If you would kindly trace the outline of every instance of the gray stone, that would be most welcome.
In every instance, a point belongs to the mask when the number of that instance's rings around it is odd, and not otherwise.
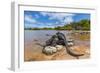
[[[47,46],[43,49],[43,53],[47,54],[48,55],[52,55],[52,54],[57,52],[57,51],[56,47],[51,46]]]

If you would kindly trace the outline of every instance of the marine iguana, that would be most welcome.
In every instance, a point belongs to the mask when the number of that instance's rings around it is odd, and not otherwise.
[[[85,54],[80,54],[76,53],[72,50],[70,48],[68,45],[68,41],[66,39],[65,35],[63,33],[59,32],[56,33],[56,34],[52,36],[49,40],[47,40],[45,45],[37,44],[43,47],[43,49],[47,46],[54,46],[55,47],[57,45],[62,45],[66,47],[66,52],[70,55],[77,58],[78,60],[79,58],[79,56],[83,56]]]
[[[66,39],[65,35],[62,33],[58,32],[55,34],[59,37],[57,38],[62,41],[62,46],[63,44],[66,48],[67,53],[71,55],[72,56],[77,57],[75,58],[79,59],[79,56],[83,56],[85,54],[80,54],[76,53],[69,48],[68,45],[68,41]]]

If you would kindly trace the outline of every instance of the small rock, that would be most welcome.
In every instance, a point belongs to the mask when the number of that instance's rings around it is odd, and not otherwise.
[[[69,39],[67,44],[69,45],[67,46],[73,46],[74,44],[73,39]]]
[[[48,55],[52,55],[52,54],[57,52],[57,51],[56,47],[51,46],[47,46],[43,49],[43,53],[47,54]]]

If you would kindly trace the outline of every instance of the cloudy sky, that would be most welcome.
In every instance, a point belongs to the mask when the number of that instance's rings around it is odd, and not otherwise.
[[[56,26],[62,26],[66,24],[68,24],[72,22],[77,22],[83,19],[90,19],[90,14],[78,13],[70,13],[56,12],[47,12],[33,11],[24,11],[24,24],[25,28],[32,28],[36,27],[39,28],[48,27],[52,27],[52,28]]]

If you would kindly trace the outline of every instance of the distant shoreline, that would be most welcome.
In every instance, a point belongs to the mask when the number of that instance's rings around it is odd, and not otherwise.
[[[79,32],[90,32],[92,30],[65,30],[67,29],[63,30],[57,30],[53,29],[51,30],[59,31],[68,31]],[[47,29],[38,29],[40,30],[47,30],[48,31],[49,30],[50,30],[49,28],[48,30]],[[29,30],[31,29],[23,29],[25,30]],[[33,30],[31,30],[31,31],[32,31]],[[38,31],[38,30],[37,29],[37,31]]]

